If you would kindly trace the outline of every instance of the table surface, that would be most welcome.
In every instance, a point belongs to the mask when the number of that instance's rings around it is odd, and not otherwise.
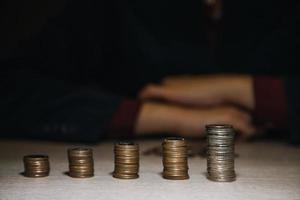
[[[264,142],[246,143],[236,144],[236,151],[239,155],[235,160],[237,176],[237,181],[229,183],[221,183],[209,181],[205,176],[206,170],[206,159],[199,156],[195,157],[189,159],[189,169],[190,179],[177,181],[171,180],[166,180],[161,177],[162,166],[161,157],[153,155],[145,156],[141,154],[140,165],[140,178],[133,180],[124,180],[116,179],[111,176],[113,169],[113,142],[107,142],[92,146],[94,150],[95,170],[95,175],[93,178],[79,179],[72,178],[64,174],[68,168],[67,156],[66,152],[67,148],[78,146],[73,144],[44,142],[18,141],[2,140],[0,143],[0,200],[19,200],[34,199],[45,200],[64,199],[77,200],[88,199],[90,200],[103,199],[107,200],[114,199],[130,200],[135,199],[145,200],[152,199],[198,199],[235,199],[242,200],[249,199],[253,200],[266,199],[278,199],[282,200],[293,199],[300,199],[300,148],[281,143]],[[35,153],[44,153],[49,155],[51,168],[50,176],[43,178],[28,178],[24,177],[20,174],[23,170],[22,157],[26,154],[32,154]],[[139,141],[141,152],[152,147],[161,145],[159,140],[148,140],[144,141]]]

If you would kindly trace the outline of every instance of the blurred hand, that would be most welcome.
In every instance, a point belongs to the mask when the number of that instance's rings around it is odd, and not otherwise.
[[[211,75],[205,76],[185,76],[169,77],[163,80],[161,85],[154,85],[152,84],[145,87],[140,93],[139,97],[142,99],[157,99],[164,100],[170,102],[177,103],[185,105],[198,106],[213,106],[220,105],[228,103],[239,105],[244,107],[248,109],[253,109],[254,105],[254,99],[252,81],[252,77],[244,75]]]
[[[208,108],[191,108],[178,106],[174,105],[157,103],[151,102],[145,102],[142,107],[136,123],[135,130],[136,134],[140,135],[160,133],[173,133],[180,136],[187,137],[203,137],[204,135],[205,125],[210,124],[231,124],[235,129],[239,131],[242,137],[247,138],[253,135],[256,131],[254,127],[251,122],[251,117],[248,113],[231,106],[220,106]]]

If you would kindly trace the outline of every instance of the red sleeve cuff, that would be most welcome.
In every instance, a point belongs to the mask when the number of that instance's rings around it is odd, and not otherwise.
[[[116,138],[123,139],[132,138],[134,135],[134,127],[139,111],[140,106],[140,102],[132,100],[126,99],[120,104],[120,105],[117,110],[113,117],[109,126],[108,133],[109,131],[109,138]]]
[[[278,128],[282,128],[286,126],[287,122],[287,101],[283,81],[280,79],[272,77],[256,77],[253,82],[254,86],[255,104],[254,114],[256,118],[260,121],[264,123],[271,123],[272,126]]]

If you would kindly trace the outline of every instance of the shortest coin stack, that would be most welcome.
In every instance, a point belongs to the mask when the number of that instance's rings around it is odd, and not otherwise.
[[[94,170],[93,153],[92,149],[88,148],[74,148],[68,150],[69,170],[69,176],[76,178],[86,178],[94,176]]]
[[[129,142],[120,142],[115,144],[114,148],[115,158],[115,168],[113,173],[113,177],[121,179],[134,179],[139,177],[138,173],[139,169],[139,145],[135,143]]]
[[[208,174],[207,178],[213,181],[222,182],[230,182],[235,180],[236,176],[234,168],[234,135],[235,135],[233,127],[230,125],[207,125],[206,128],[208,145],[207,150],[207,170]]]
[[[188,171],[188,152],[187,143],[185,139],[183,138],[169,138],[165,139],[162,145],[163,151],[163,167],[164,165],[163,173],[163,178],[167,179],[176,180],[182,180],[187,179],[189,178]]]
[[[49,175],[50,168],[49,163],[49,159],[47,155],[26,155],[28,156],[24,156],[23,160],[25,169],[24,174],[27,177],[45,177]]]

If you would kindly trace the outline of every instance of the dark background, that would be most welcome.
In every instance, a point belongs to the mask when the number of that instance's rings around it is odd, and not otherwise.
[[[279,1],[275,0],[253,1],[223,1],[223,18],[219,21],[213,21],[207,16],[208,8],[200,1],[189,0],[185,1],[135,0],[127,1],[115,0],[111,1],[45,0],[1,0],[1,46],[0,57],[2,76],[9,70],[29,70],[47,77],[67,81],[73,84],[80,84],[95,85],[123,95],[135,95],[137,91],[147,83],[152,82],[159,82],[163,77],[173,74],[239,73],[283,75],[291,72],[298,62],[296,48],[299,44],[297,27],[299,19],[299,3],[295,1]]]

